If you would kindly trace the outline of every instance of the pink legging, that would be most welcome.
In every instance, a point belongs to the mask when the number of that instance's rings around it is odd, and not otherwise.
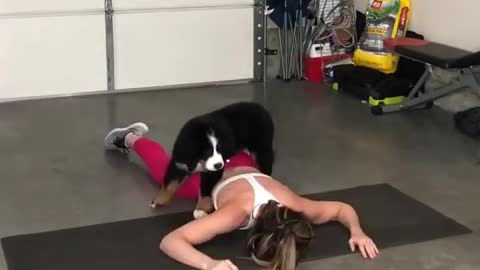
[[[163,183],[165,174],[171,157],[160,144],[148,138],[143,137],[134,142],[133,149],[146,165],[154,181],[160,184]],[[176,194],[178,197],[190,199],[194,199],[198,197],[200,186],[200,175],[198,174],[193,174],[177,189]]]

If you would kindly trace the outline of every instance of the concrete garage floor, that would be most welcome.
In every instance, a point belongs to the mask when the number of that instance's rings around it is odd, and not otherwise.
[[[437,109],[373,117],[368,108],[355,99],[321,90],[317,85],[295,82],[288,84],[271,82],[266,91],[256,84],[107,95],[54,99],[0,104],[0,236],[28,233],[122,220],[153,215],[147,204],[157,189],[134,156],[132,164],[119,154],[105,154],[102,146],[104,134],[112,127],[142,120],[151,126],[150,136],[160,141],[169,149],[181,125],[189,117],[239,100],[253,100],[265,103],[272,112],[276,125],[277,162],[274,169],[274,174],[301,193],[346,188],[354,186],[386,182],[471,228],[474,234],[382,250],[381,257],[373,261],[364,260],[358,254],[327,259],[301,265],[298,269],[390,269],[456,269],[461,270],[480,269],[479,245],[480,215],[477,208],[480,204],[480,166],[475,162],[479,144],[462,136],[453,129],[450,115]],[[192,203],[177,200],[172,207],[163,211],[172,212],[191,209]],[[0,270],[7,269],[2,254],[0,258]]]

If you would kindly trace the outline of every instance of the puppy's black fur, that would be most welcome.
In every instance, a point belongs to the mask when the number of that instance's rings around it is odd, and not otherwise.
[[[223,168],[215,171],[207,171],[204,165],[208,157],[212,155],[212,145],[208,138],[208,134],[212,134],[218,139],[217,152],[222,155],[224,163],[237,152],[243,150],[248,150],[254,155],[260,171],[265,174],[271,175],[274,158],[273,144],[274,126],[270,113],[262,105],[252,102],[238,102],[193,118],[186,122],[177,136],[172,153],[172,158],[167,170],[164,183],[165,187],[177,186],[189,175],[194,172],[201,172],[201,197],[210,197],[213,188],[221,178],[223,174]]]

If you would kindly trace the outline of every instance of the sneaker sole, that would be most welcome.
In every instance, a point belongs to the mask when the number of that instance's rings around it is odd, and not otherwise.
[[[136,134],[140,136],[141,136],[147,133],[149,130],[148,126],[144,123],[140,122],[137,122],[123,128],[116,128],[112,130],[105,136],[104,141],[104,145],[107,150],[112,150],[119,149],[114,145],[111,144],[113,143],[107,140],[113,133],[122,132],[126,131],[130,129],[135,131],[136,132],[140,132],[140,134]]]

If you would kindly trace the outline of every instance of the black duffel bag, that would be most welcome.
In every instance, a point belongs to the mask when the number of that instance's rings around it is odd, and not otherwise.
[[[458,112],[454,114],[454,120],[455,126],[458,130],[464,134],[474,138],[480,138],[480,107],[474,107],[464,111]]]

